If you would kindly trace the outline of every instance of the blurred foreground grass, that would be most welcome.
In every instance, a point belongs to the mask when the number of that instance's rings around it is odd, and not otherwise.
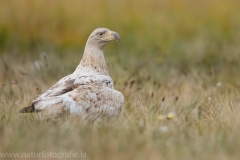
[[[239,159],[240,155],[239,149],[240,145],[239,134],[240,97],[238,92],[240,84],[240,66],[238,62],[240,55],[240,28],[239,9],[240,1],[229,1],[217,0],[201,1],[179,0],[157,1],[109,1],[63,1],[29,0],[11,1],[1,1],[0,10],[0,109],[0,152],[68,152],[73,151],[79,153],[84,151],[87,155],[87,159],[224,159]],[[85,126],[76,119],[68,117],[57,122],[47,121],[40,121],[33,115],[19,115],[15,113],[22,107],[29,105],[35,95],[41,93],[62,77],[72,72],[80,61],[86,40],[90,33],[97,27],[106,27],[118,32],[121,37],[121,44],[110,44],[106,49],[105,55],[110,74],[115,82],[115,88],[123,93],[125,97],[125,108],[119,118],[108,123]],[[167,114],[174,111],[175,117],[171,120],[159,120],[158,116]]]

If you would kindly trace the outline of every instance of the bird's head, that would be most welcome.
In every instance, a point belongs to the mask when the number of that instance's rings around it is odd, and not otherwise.
[[[99,49],[104,49],[104,48],[109,42],[114,41],[120,42],[120,37],[118,33],[110,30],[106,28],[98,28],[94,30],[91,34],[88,39],[87,44],[93,45],[97,47],[99,47]]]

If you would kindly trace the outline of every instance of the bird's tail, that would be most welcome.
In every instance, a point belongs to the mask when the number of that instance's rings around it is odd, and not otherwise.
[[[29,113],[34,112],[34,106],[32,105],[30,106],[25,107],[18,111],[18,113]]]

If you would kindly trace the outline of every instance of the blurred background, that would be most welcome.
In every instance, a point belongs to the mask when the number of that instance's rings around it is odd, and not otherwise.
[[[110,67],[111,64],[119,66],[123,70],[128,70],[131,74],[135,73],[137,68],[145,68],[147,72],[153,71],[152,75],[159,77],[163,74],[168,73],[172,67],[174,71],[179,70],[185,74],[192,69],[202,69],[210,72],[225,71],[230,75],[240,70],[238,60],[240,57],[240,9],[239,11],[240,1],[234,0],[210,0],[206,1],[188,0],[171,0],[165,1],[153,0],[149,1],[125,0],[107,0],[103,1],[93,0],[89,1],[67,0],[50,1],[46,0],[23,0],[19,1],[9,0],[3,0],[0,6],[0,53],[1,57],[11,57],[23,59],[29,59],[33,61],[41,57],[52,57],[65,66],[66,73],[59,75],[59,77],[74,70],[81,58],[87,38],[93,30],[99,27],[106,27],[119,33],[121,37],[121,44],[108,45],[106,49],[105,56]],[[59,65],[50,60],[51,65],[59,69]],[[115,76],[114,71],[109,72]]]
[[[121,37],[121,42],[117,49],[114,45],[114,53],[120,53],[126,56],[132,55],[137,56],[147,56],[152,57],[157,53],[164,59],[170,57],[174,63],[195,63],[199,62],[208,64],[209,58],[216,63],[224,56],[233,57],[239,52],[240,18],[239,1],[235,0],[226,1],[222,0],[205,0],[201,1],[193,0],[173,0],[163,1],[153,0],[140,2],[136,0],[129,1],[125,0],[120,1],[114,0],[99,1],[95,0],[87,1],[70,0],[70,1],[61,0],[57,1],[39,0],[23,0],[19,1],[7,0],[1,0],[0,11],[0,44],[1,54],[12,52],[23,55],[30,51],[32,55],[42,51],[57,50],[56,54],[62,53],[65,50],[74,50],[82,54],[86,40],[91,32],[96,28],[101,27],[105,27],[118,32]]]

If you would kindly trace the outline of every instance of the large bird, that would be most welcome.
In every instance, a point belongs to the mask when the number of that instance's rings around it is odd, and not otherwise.
[[[48,90],[34,99],[31,105],[20,110],[19,112],[22,113],[37,112],[44,118],[55,118],[67,114],[74,114],[80,116],[81,120],[83,121],[87,120],[94,121],[102,117],[108,117],[106,118],[116,117],[119,115],[124,105],[124,97],[120,91],[114,90],[113,81],[109,75],[105,61],[104,56],[104,48],[109,42],[114,41],[120,41],[120,37],[118,33],[105,28],[98,28],[93,31],[89,37],[86,43],[84,54],[80,63],[72,74],[66,76],[60,80]]]

